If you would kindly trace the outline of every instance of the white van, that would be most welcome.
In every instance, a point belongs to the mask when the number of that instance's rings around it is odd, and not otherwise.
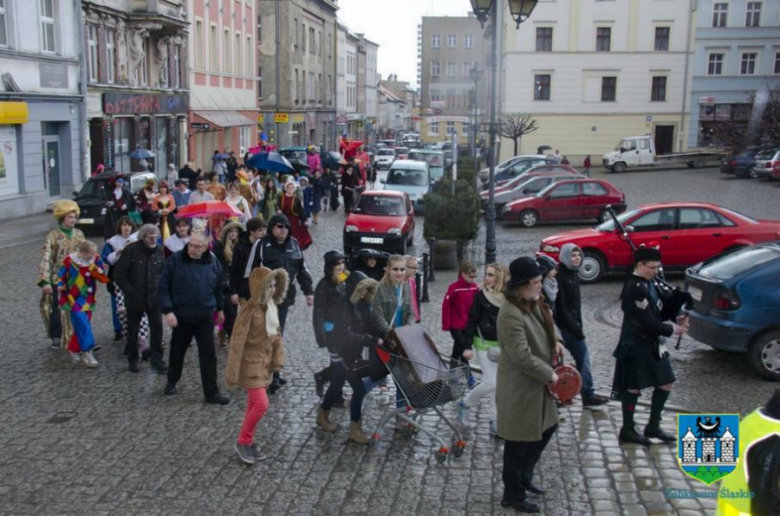
[[[405,192],[407,193],[414,206],[415,213],[423,213],[423,196],[429,191],[431,182],[428,163],[424,161],[402,160],[396,160],[391,166],[386,178],[379,181],[384,184],[383,189]]]

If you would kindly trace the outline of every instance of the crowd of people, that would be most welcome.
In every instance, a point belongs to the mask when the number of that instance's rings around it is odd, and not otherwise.
[[[350,265],[340,251],[325,252],[323,276],[316,285],[303,256],[311,241],[307,227],[321,209],[334,208],[334,198],[320,186],[323,176],[315,169],[312,180],[251,175],[239,164],[232,182],[230,168],[204,176],[179,172],[172,193],[165,182],[149,184],[133,199],[119,177],[113,183],[111,231],[101,251],[74,226],[80,210],[73,201],[57,201],[53,209],[58,225],[45,239],[38,280],[42,292],[41,311],[52,348],[66,347],[72,360],[96,368],[95,350],[99,348],[90,325],[99,283],[108,284],[116,342],[123,340],[129,372],[138,373],[145,359],[157,373],[168,375],[164,395],[176,395],[188,346],[195,339],[205,403],[229,404],[218,383],[216,346],[227,346],[226,386],[246,389],[248,403],[234,448],[240,460],[250,465],[264,458],[263,447],[255,435],[256,428],[269,408],[269,398],[285,385],[285,329],[289,308],[296,302],[296,283],[311,308],[316,344],[328,351],[330,364],[314,374],[316,394],[321,398],[315,422],[327,434],[337,430],[330,413],[334,406],[350,406],[348,441],[364,445],[370,441],[363,427],[363,400],[374,389],[388,389],[388,369],[377,354],[393,329],[423,321],[416,281],[417,259],[412,256],[383,257],[368,252]],[[481,282],[475,264],[461,263],[457,281],[450,286],[441,305],[442,329],[453,336],[451,364],[479,361],[482,381],[469,378],[470,390],[457,406],[461,424],[471,426],[470,412],[484,399],[488,404],[490,435],[504,440],[504,494],[501,504],[525,512],[539,512],[527,493],[542,495],[545,491],[533,482],[534,468],[562,418],[547,388],[558,381],[554,366],[567,348],[582,378],[582,405],[592,407],[610,400],[595,393],[582,317],[578,275],[583,253],[577,246],[564,245],[558,263],[546,256],[518,258],[509,264],[489,263]],[[660,427],[661,412],[675,380],[663,340],[687,331],[687,319],[672,308],[664,308],[663,296],[652,282],[660,263],[660,250],[641,248],[622,295],[624,322],[616,357],[613,399],[620,399],[624,411],[620,442],[648,445],[651,438],[674,442]],[[238,208],[233,215],[198,223],[175,215],[180,207],[209,200],[223,200]],[[654,387],[650,421],[642,435],[635,429],[633,415],[640,389]],[[164,359],[163,325],[171,327],[167,365]],[[396,407],[402,409],[409,403],[396,388]],[[144,205],[140,228],[130,214]],[[341,193],[347,212],[350,202],[350,186]],[[360,182],[359,172],[346,167],[344,181],[353,173]],[[351,387],[351,398],[343,396],[346,383]]]

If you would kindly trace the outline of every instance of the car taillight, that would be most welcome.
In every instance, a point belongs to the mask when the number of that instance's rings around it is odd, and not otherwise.
[[[765,163],[765,168],[772,168],[772,163],[773,162],[769,161]]]
[[[737,164],[736,160],[731,160],[729,164],[731,166],[736,166]]]
[[[732,290],[719,290],[715,292],[713,299],[713,307],[719,310],[728,311],[740,309],[741,301],[736,291]]]

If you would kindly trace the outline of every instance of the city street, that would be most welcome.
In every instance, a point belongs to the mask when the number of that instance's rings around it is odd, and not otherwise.
[[[65,351],[50,350],[39,315],[39,291],[34,284],[45,228],[55,225],[50,214],[0,224],[0,258],[3,264],[0,324],[3,328],[3,371],[0,382],[0,514],[40,514],[335,515],[339,514],[406,515],[513,514],[500,506],[502,445],[488,436],[487,404],[481,406],[464,455],[440,466],[433,457],[434,445],[425,435],[404,440],[388,425],[378,450],[346,443],[348,412],[335,409],[331,416],[341,426],[334,435],[326,435],[315,427],[316,398],[312,374],[328,363],[327,353],[315,345],[310,312],[300,294],[286,324],[287,384],[271,401],[270,410],[258,428],[259,444],[270,458],[250,468],[238,463],[233,448],[247,400],[243,391],[230,391],[230,406],[204,405],[194,346],[190,348],[178,396],[162,396],[166,377],[154,374],[145,361],[140,374],[129,374],[121,345],[113,344],[108,294],[101,287],[94,322],[96,338],[103,346],[95,355],[100,364],[96,371],[72,364]],[[658,444],[648,448],[618,445],[617,433],[621,423],[620,404],[612,402],[602,410],[583,410],[578,400],[563,412],[565,418],[541,460],[535,482],[548,490],[544,497],[532,496],[547,515],[626,514],[675,514],[689,516],[714,513],[714,499],[680,499],[667,496],[665,489],[713,490],[679,471],[674,448]],[[780,183],[725,177],[715,168],[692,170],[682,169],[606,174],[597,170],[591,175],[609,180],[626,193],[629,209],[648,202],[687,200],[715,202],[756,218],[780,219]],[[776,387],[751,371],[743,357],[719,352],[685,337],[679,351],[670,348],[677,381],[668,405],[686,411],[749,412],[765,401]],[[623,317],[618,303],[621,281],[615,278],[583,289],[583,313],[597,391],[608,396],[615,362],[611,357]],[[543,236],[586,225],[542,225],[527,230],[516,224],[497,223],[498,259],[507,264],[517,256],[534,254]],[[343,211],[323,213],[317,226],[310,227],[315,244],[304,254],[316,283],[322,276],[324,251],[342,248]],[[449,350],[450,336],[441,331],[440,303],[455,271],[438,271],[422,314],[442,351]],[[381,415],[380,394],[371,393],[365,400],[364,427],[371,432]],[[449,443],[451,431],[434,416],[425,416],[425,423]],[[478,262],[484,258],[484,230],[467,251]],[[423,254],[423,217],[418,217],[413,254]],[[662,424],[668,432],[675,433],[675,412],[669,409]],[[218,349],[220,380],[224,372],[226,350]],[[638,422],[642,427],[648,416],[648,406],[638,408]],[[455,418],[453,406],[445,412]]]

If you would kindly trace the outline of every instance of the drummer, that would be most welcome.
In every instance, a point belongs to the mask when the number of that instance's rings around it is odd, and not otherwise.
[[[547,387],[556,383],[558,379],[552,365],[554,356],[562,356],[563,348],[560,337],[556,331],[549,308],[541,300],[543,271],[532,257],[521,257],[511,263],[509,269],[511,279],[507,283],[505,289],[505,301],[499,310],[497,320],[497,336],[501,351],[498,367],[496,396],[498,436],[506,440],[503,455],[503,471],[504,493],[500,504],[522,512],[537,513],[540,508],[528,499],[528,493],[542,495],[546,491],[532,483],[535,465],[558,426],[558,416],[554,399],[548,394]]]

